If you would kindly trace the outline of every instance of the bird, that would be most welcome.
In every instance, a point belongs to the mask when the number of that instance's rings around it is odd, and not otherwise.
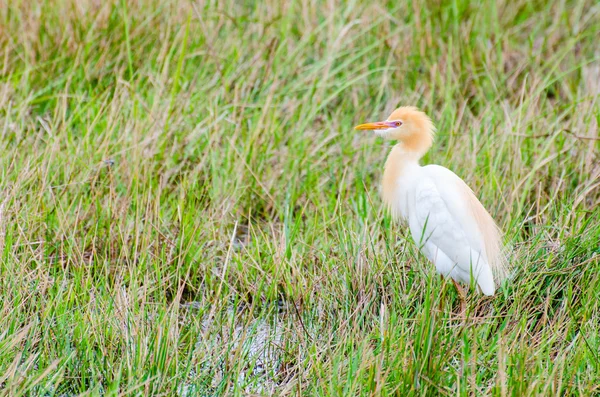
[[[501,283],[507,276],[507,261],[504,254],[503,237],[501,230],[467,184],[452,171],[442,166],[433,164],[421,166],[419,161],[433,145],[436,129],[431,119],[423,112],[413,106],[397,107],[385,121],[356,125],[355,130],[369,130],[389,141],[398,141],[391,150],[385,163],[381,186],[382,200],[394,218],[407,222],[413,239],[425,256],[435,265],[436,271],[444,277],[449,277],[455,285],[461,300],[461,313],[466,310],[466,293],[460,284],[471,285],[472,281],[484,295],[493,296]]]

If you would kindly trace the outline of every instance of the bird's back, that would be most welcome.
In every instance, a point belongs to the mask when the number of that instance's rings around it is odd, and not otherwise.
[[[459,277],[459,281],[466,281],[464,275],[472,272],[471,265],[479,269],[476,278],[484,293],[493,294],[495,283],[491,272],[494,271],[497,284],[505,275],[505,262],[502,256],[501,234],[494,221],[467,185],[451,171],[441,166],[430,165],[421,168],[421,174],[415,185],[415,195],[414,208],[409,220],[413,236],[417,242],[421,241],[421,245],[429,258],[435,262],[440,272],[444,273],[441,268],[447,267],[448,260],[457,263],[456,275],[462,271],[463,277]],[[441,249],[444,255],[437,255],[434,249]],[[423,239],[427,239],[429,245],[425,246]]]

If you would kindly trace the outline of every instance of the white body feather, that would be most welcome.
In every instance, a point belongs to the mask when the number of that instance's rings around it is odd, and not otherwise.
[[[403,171],[397,178],[394,195],[396,199],[388,203],[393,213],[402,217],[408,222],[413,239],[422,251],[435,265],[438,272],[459,282],[470,284],[472,276],[484,295],[493,295],[495,291],[494,278],[486,250],[485,232],[478,221],[478,215],[474,210],[469,201],[475,198],[466,184],[450,170],[436,165],[420,166],[415,162],[406,162]]]

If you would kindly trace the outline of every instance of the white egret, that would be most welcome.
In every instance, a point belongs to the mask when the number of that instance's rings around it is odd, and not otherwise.
[[[382,184],[383,200],[394,216],[407,221],[413,238],[423,253],[435,264],[437,272],[452,279],[459,293],[463,312],[465,307],[465,293],[457,282],[469,284],[473,280],[484,295],[494,295],[496,288],[506,275],[506,262],[503,252],[501,232],[492,218],[465,182],[450,170],[438,165],[419,166],[419,161],[432,145],[436,128],[428,116],[414,107],[399,107],[384,121],[357,125],[356,130],[372,130],[387,140],[400,141],[392,149],[386,161]]]

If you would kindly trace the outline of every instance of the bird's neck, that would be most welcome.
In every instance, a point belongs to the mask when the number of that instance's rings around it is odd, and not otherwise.
[[[384,202],[389,206],[393,206],[399,184],[402,178],[404,177],[417,167],[419,167],[419,159],[423,156],[418,152],[412,151],[410,145],[408,148],[404,142],[395,145],[392,149],[386,161],[385,166],[382,183],[382,194]]]
[[[433,136],[432,132],[421,128],[422,129],[413,129],[410,134],[403,136],[400,144],[406,154],[407,153],[412,154],[420,159],[431,147],[433,142]]]

